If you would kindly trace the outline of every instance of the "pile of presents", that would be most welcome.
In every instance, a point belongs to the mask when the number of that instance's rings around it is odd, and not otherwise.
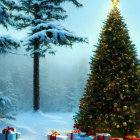
[[[58,133],[56,132],[58,131],[53,131],[52,129],[51,133],[52,131],[52,134],[48,134],[48,140],[140,140],[140,134],[139,137],[135,136],[125,136],[122,138],[111,138],[111,135],[107,133],[98,133],[94,134],[94,132],[90,132],[87,134],[86,132],[82,132],[79,130],[76,131],[74,130],[73,129],[71,133],[67,133],[67,136],[63,136]]]
[[[15,131],[14,128],[8,126],[7,128],[2,130],[2,133],[0,133],[0,140],[22,140],[20,139],[21,137],[21,133]]]

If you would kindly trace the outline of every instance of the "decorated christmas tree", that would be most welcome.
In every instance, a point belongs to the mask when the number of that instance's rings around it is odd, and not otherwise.
[[[79,112],[74,116],[75,122],[74,128],[75,127],[87,132],[89,131],[93,131],[96,133],[101,132],[106,133],[110,133],[112,136],[121,137],[125,135],[138,135],[140,132],[140,75],[139,71],[140,69],[138,60],[136,56],[136,50],[128,33],[127,25],[124,23],[124,19],[121,15],[117,5],[119,1],[113,1],[114,7],[110,12],[107,21],[105,21],[104,26],[102,30],[98,44],[96,45],[97,49],[96,49],[94,57],[92,59],[90,68],[92,73],[89,76],[85,90],[85,92],[82,99],[80,99]]]

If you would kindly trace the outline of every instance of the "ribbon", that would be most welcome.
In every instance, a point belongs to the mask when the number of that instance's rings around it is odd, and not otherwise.
[[[5,134],[5,139],[7,140],[7,136],[11,130],[12,131],[14,132],[14,128],[11,127],[10,129],[9,125],[6,129],[2,130],[2,133]],[[10,130],[10,131],[9,132],[9,130]]]
[[[57,133],[57,131],[55,131],[51,130],[52,134],[49,135],[56,135],[54,136],[59,135],[61,134]]]

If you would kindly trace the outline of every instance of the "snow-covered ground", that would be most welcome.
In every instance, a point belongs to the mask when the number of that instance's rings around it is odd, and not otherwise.
[[[29,112],[27,113],[23,113],[19,115],[16,116],[16,120],[14,121],[4,120],[1,122],[0,123],[0,131],[1,131],[7,126],[13,127],[16,128],[17,131],[22,133],[21,138],[21,140],[47,140],[47,134],[52,132],[50,131],[53,130],[57,130],[61,135],[65,135],[73,129],[73,123],[74,121],[72,120],[73,116],[73,113],[47,113],[45,114],[41,112],[31,113],[33,112]]]

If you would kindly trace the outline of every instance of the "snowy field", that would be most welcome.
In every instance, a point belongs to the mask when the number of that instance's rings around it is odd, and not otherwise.
[[[15,121],[4,120],[1,122],[0,123],[0,131],[7,126],[13,127],[16,128],[17,131],[22,133],[21,140],[47,140],[47,134],[51,132],[51,130],[57,130],[61,135],[65,135],[73,129],[73,123],[74,121],[72,120],[73,116],[73,113],[47,113],[45,114],[41,112],[31,113],[33,112],[27,112],[29,113],[24,113],[17,116]]]

